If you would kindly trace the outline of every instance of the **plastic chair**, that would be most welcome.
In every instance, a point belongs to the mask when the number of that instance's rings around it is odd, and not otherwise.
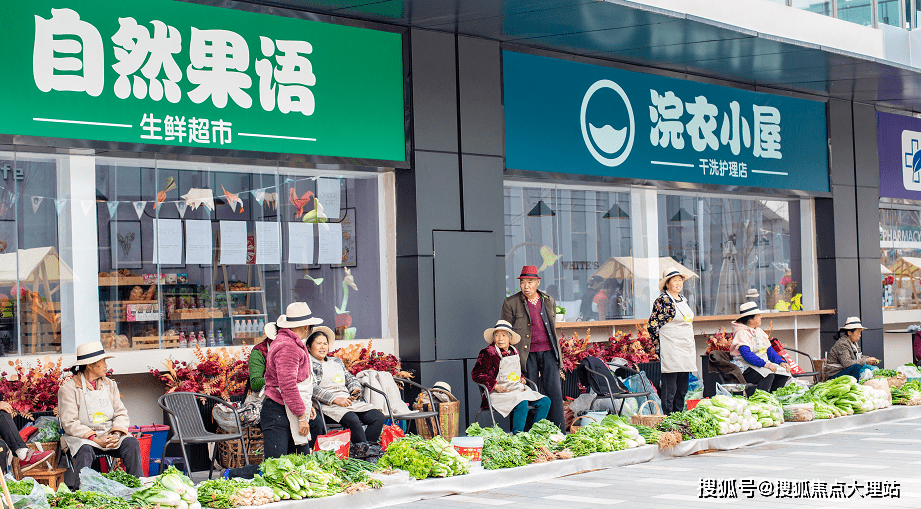
[[[393,414],[388,400],[384,392],[369,385],[361,381],[362,386],[380,394],[384,397],[388,413],[392,422],[395,422]],[[323,425],[324,434],[328,434],[330,430],[344,429],[344,426],[336,422],[327,422],[326,418],[324,415],[321,421]],[[316,399],[313,399],[312,404],[318,414],[322,414],[320,404]]]
[[[388,407],[388,411],[392,421],[399,420],[413,420],[433,418],[439,435],[444,435],[441,426],[439,413],[435,408],[434,399],[429,389],[415,382],[399,377],[393,377],[396,382],[409,384],[423,391],[428,395],[429,401],[429,406],[434,410],[426,411],[417,411],[402,415],[393,415],[388,398],[380,391],[375,391],[382,394]]]
[[[236,440],[240,441],[242,452],[247,450],[244,440],[238,412],[232,404],[220,398],[204,394],[187,392],[175,392],[165,394],[158,399],[158,404],[169,416],[174,434],[165,444],[161,458],[165,456],[166,447],[172,443],[179,443],[182,450],[186,474],[191,478],[190,464],[186,449],[186,445],[204,444]],[[238,431],[236,433],[222,434],[210,433],[205,428],[203,419],[199,408],[198,399],[208,399],[227,406],[233,410]],[[209,479],[211,479],[218,448],[215,446],[209,466]],[[248,455],[244,454],[245,465],[249,465]],[[163,469],[163,462],[160,466],[161,474]]]
[[[617,400],[622,400],[632,398],[644,397],[650,395],[652,391],[648,386],[645,379],[643,381],[644,388],[649,389],[644,392],[630,393],[631,392],[618,393],[614,393],[607,375],[589,368],[586,364],[584,367],[588,372],[598,376],[604,380],[608,390],[606,394],[596,394],[589,407],[591,409],[599,398],[609,398],[613,408],[618,408],[615,402]],[[639,371],[634,370],[626,366],[618,366],[617,369],[621,369],[639,375]],[[622,403],[616,414],[621,415],[624,406]]]
[[[493,426],[498,425],[494,415],[494,410],[491,401],[490,392],[484,384],[476,383],[481,392],[485,397]],[[535,383],[527,377],[525,380],[528,386],[536,392],[539,392]],[[475,422],[479,422],[479,417],[484,409],[479,408],[475,416]],[[529,404],[529,410],[534,409],[533,405]]]
[[[796,378],[809,377],[813,377],[814,383],[818,383],[824,381],[824,374],[820,371],[815,371],[805,372],[804,373],[798,374],[791,374],[791,376]],[[812,357],[804,352],[788,347],[783,347],[789,352],[793,352],[799,355],[806,357],[809,361],[809,366],[814,366],[814,362]],[[802,364],[799,365],[802,367]]]

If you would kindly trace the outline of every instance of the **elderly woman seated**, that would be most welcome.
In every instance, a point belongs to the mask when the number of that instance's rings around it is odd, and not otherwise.
[[[520,341],[520,335],[513,331],[510,322],[500,320],[495,327],[484,330],[484,339],[490,345],[480,351],[471,375],[473,381],[486,386],[490,393],[490,399],[493,409],[505,418],[511,414],[511,432],[516,433],[525,431],[529,412],[529,403],[533,403],[535,408],[531,423],[537,422],[547,417],[551,402],[549,398],[529,388],[525,383],[525,378],[521,376],[519,352],[512,346]],[[485,394],[481,406],[486,410],[487,404]]]
[[[312,363],[314,378],[317,382],[312,396],[320,403],[322,414],[327,418],[342,425],[350,430],[352,444],[369,443],[376,444],[380,437],[386,418],[381,411],[370,404],[359,399],[361,394],[361,382],[346,369],[341,359],[327,356],[335,337],[333,331],[327,327],[317,327],[307,338],[306,345],[310,354],[314,358]]]
[[[825,373],[829,379],[847,375],[860,379],[862,374],[866,371],[876,369],[879,360],[874,357],[862,355],[859,345],[863,330],[867,330],[863,326],[859,317],[848,317],[846,322],[835,335],[836,342],[828,353],[825,365]]]
[[[59,414],[64,434],[61,439],[63,451],[70,451],[74,468],[64,480],[73,489],[79,488],[79,473],[83,467],[90,467],[98,452],[121,458],[128,473],[137,477],[143,476],[139,441],[128,433],[129,421],[127,409],[122,402],[116,382],[106,377],[108,369],[106,359],[114,357],[105,353],[100,341],[77,346],[77,361],[71,369],[74,375],[62,384],[58,392]]]

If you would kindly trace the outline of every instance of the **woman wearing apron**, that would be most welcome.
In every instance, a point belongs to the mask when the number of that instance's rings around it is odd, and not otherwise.
[[[491,345],[481,350],[471,374],[473,381],[486,386],[490,392],[490,400],[494,410],[504,417],[511,415],[511,433],[524,432],[528,420],[529,402],[535,406],[534,414],[531,420],[532,425],[547,417],[551,402],[549,398],[529,388],[521,374],[520,358],[517,350],[511,346],[520,342],[520,335],[513,331],[510,322],[500,320],[495,327],[484,330],[484,340]],[[486,410],[487,404],[484,395],[481,407]]]
[[[313,317],[308,304],[296,301],[288,306],[285,314],[280,316],[276,322],[278,330],[266,357],[265,384],[265,397],[260,415],[260,424],[264,438],[264,454],[266,458],[276,458],[292,452],[308,453],[312,434],[316,436],[321,425],[311,404],[314,386],[310,356],[304,342],[314,325],[322,324],[322,319]]]
[[[733,361],[741,370],[745,379],[749,383],[756,384],[756,387],[749,387],[746,393],[749,397],[757,389],[772,392],[778,388],[785,386],[789,378],[787,362],[771,348],[770,340],[765,332],[760,328],[762,312],[754,302],[748,302],[740,305],[740,317],[732,323],[734,334],[730,352],[733,357]]]
[[[384,414],[369,403],[360,400],[362,386],[358,379],[347,371],[341,359],[327,356],[335,337],[333,331],[326,327],[319,327],[307,338],[307,347],[312,357],[314,377],[317,382],[314,392],[314,398],[321,403],[321,412],[330,420],[338,423],[350,430],[351,444],[369,443],[377,444],[385,422]],[[367,431],[362,427],[366,425]]]
[[[658,347],[661,364],[661,389],[662,409],[665,414],[684,410],[690,372],[697,371],[696,356],[696,348],[692,323],[694,316],[686,298],[682,297],[680,292],[687,277],[674,268],[665,271],[659,285],[662,294],[656,299],[647,327],[650,337]]]
[[[143,476],[139,441],[128,433],[129,423],[128,411],[122,402],[116,382],[105,376],[108,370],[106,359],[114,357],[105,353],[100,341],[77,346],[77,361],[71,369],[74,375],[62,384],[58,392],[58,411],[63,431],[61,446],[63,451],[70,451],[74,470],[65,473],[65,482],[70,488],[79,489],[79,473],[83,467],[90,467],[97,453],[104,451],[106,455],[121,458],[128,473],[137,477]]]

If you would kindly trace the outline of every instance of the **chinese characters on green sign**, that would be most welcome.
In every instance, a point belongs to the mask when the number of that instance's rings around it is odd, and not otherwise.
[[[110,141],[131,142],[403,161],[405,156],[402,49],[402,36],[398,34],[165,0],[152,0],[141,3],[77,0],[15,2],[1,1],[8,42],[2,53],[6,77],[0,87],[4,114],[0,119],[0,133]]]

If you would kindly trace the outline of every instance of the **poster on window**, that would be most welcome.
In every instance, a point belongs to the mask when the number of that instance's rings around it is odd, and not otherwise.
[[[342,229],[342,262],[333,266],[341,266],[354,267],[357,263],[357,244],[355,232],[355,208],[350,208],[346,210],[344,219],[340,222]]]

